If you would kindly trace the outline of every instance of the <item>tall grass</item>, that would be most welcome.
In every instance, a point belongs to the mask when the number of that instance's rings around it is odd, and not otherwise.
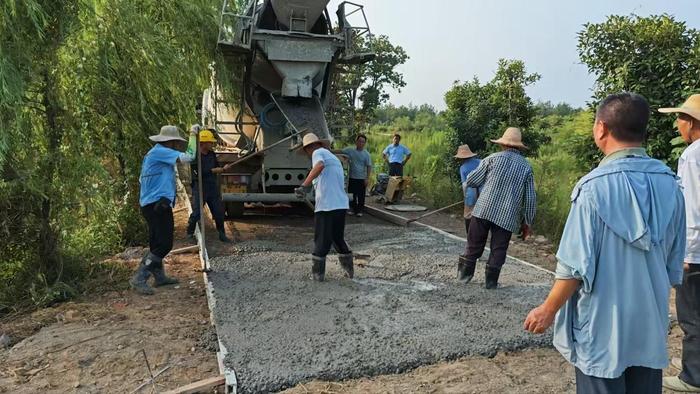
[[[576,183],[586,172],[578,158],[574,156],[572,146],[573,140],[590,138],[590,129],[592,122],[592,114],[588,112],[580,112],[572,116],[551,116],[540,120],[542,127],[546,128],[551,139],[551,143],[541,147],[537,157],[530,160],[534,171],[538,202],[534,228],[536,232],[544,235],[558,246],[571,204],[570,198],[572,190]]]

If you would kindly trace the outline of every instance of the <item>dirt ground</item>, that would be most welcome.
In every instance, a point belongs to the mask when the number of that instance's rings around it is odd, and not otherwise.
[[[0,350],[0,392],[15,393],[80,393],[131,392],[150,376],[142,351],[144,351],[154,374],[168,367],[156,380],[158,392],[219,375],[216,357],[216,336],[209,322],[209,314],[199,261],[195,254],[182,254],[165,258],[166,272],[180,279],[181,284],[157,289],[156,295],[148,297],[135,295],[124,281],[112,283],[114,290],[99,294],[91,294],[77,300],[21,316],[11,316],[0,321],[0,332],[11,336],[14,346],[8,350]],[[145,249],[134,248],[114,257],[114,260],[131,268],[137,265]],[[183,246],[185,212],[176,213],[178,225],[176,247]],[[140,392],[148,392],[153,388],[149,385]]]
[[[173,388],[198,380],[218,375],[215,334],[209,324],[209,313],[197,255],[187,254],[166,258],[166,270],[181,279],[181,285],[158,289],[156,296],[144,297],[129,292],[122,278],[111,284],[114,289],[100,294],[89,294],[75,301],[23,315],[0,319],[0,333],[11,336],[11,349],[0,349],[0,392],[15,393],[73,393],[132,392],[148,378],[149,374],[142,352],[146,352],[153,374],[166,369],[156,380],[158,392]],[[573,370],[554,349],[537,349],[508,353],[499,353],[492,357],[472,357],[421,367],[403,374],[387,375],[335,382],[311,381],[285,391],[291,393],[387,393],[404,392],[427,393],[517,393],[530,392],[553,393],[574,392]],[[556,263],[551,246],[545,239],[534,237],[524,242],[513,240],[509,254],[551,270]],[[458,213],[436,214],[423,222],[463,237],[463,223]],[[129,250],[113,258],[131,268],[137,264],[143,250]],[[245,239],[252,228],[243,221],[226,223],[236,239]],[[675,325],[669,338],[669,351],[674,358],[680,355],[681,330]],[[185,245],[184,238],[185,211],[176,214],[176,247]],[[227,253],[235,248],[210,241],[210,254]],[[361,222],[363,218],[350,217],[348,222]],[[150,392],[151,387],[143,387],[140,392]],[[256,230],[271,232],[275,229],[267,228]],[[678,371],[668,370],[669,375]]]

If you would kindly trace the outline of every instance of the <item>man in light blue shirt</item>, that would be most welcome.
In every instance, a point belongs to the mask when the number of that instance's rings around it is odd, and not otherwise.
[[[464,144],[458,147],[458,150],[454,157],[461,162],[459,169],[460,176],[464,197],[464,210],[463,214],[465,225],[466,234],[468,235],[470,222],[472,216],[472,212],[476,203],[479,191],[479,188],[467,187],[466,180],[469,174],[477,168],[481,161],[477,156],[477,154],[472,152],[468,144]]]
[[[179,283],[176,279],[166,276],[163,264],[163,258],[172,250],[173,242],[174,221],[172,209],[175,205],[176,193],[176,176],[175,167],[177,162],[187,163],[193,160],[193,155],[177,150],[186,142],[180,135],[177,126],[163,126],[158,135],[150,136],[150,140],[156,143],[152,149],[146,154],[143,160],[140,176],[140,201],[141,211],[148,225],[149,233],[149,250],[143,258],[136,272],[130,281],[131,287],[137,292],[144,295],[150,295],[155,292],[146,282],[152,274],[155,281],[155,286],[159,286]]]
[[[393,135],[392,145],[391,143],[383,150],[383,157],[389,166],[389,176],[403,176],[403,168],[410,159],[412,153],[405,145],[400,144],[401,136],[397,133]]]
[[[339,262],[346,275],[350,278],[354,276],[353,255],[344,239],[345,218],[348,207],[348,198],[344,188],[344,172],[340,161],[329,149],[329,141],[325,139],[319,139],[313,132],[304,136],[300,153],[304,153],[311,157],[312,167],[307,177],[295,193],[303,199],[313,186],[315,190],[314,247],[312,254],[312,273],[314,280],[321,282],[325,280],[325,273],[326,257],[332,245],[334,246],[339,255]]]
[[[664,163],[648,157],[643,147],[649,115],[649,106],[644,98],[634,93],[622,93],[609,96],[598,107],[593,132],[595,143],[606,156],[599,166],[581,179],[572,192],[572,205],[557,254],[558,264],[553,288],[544,303],[529,313],[524,324],[526,330],[540,334],[554,323],[554,345],[566,359],[575,366],[578,393],[661,393],[662,371],[668,364],[666,341],[669,324],[669,295],[671,287],[681,283],[685,245],[685,210],[683,197],[675,175]]]

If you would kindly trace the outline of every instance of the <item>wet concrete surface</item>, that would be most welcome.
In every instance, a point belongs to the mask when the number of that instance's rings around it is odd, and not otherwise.
[[[544,300],[553,278],[548,274],[512,261],[505,263],[498,290],[484,290],[483,262],[479,263],[474,281],[466,285],[455,282],[457,256],[463,251],[463,244],[426,229],[397,227],[371,218],[353,219],[346,228],[346,238],[354,253],[371,256],[365,259],[356,259],[355,280],[344,278],[335,254],[328,257],[325,283],[311,281],[310,251],[312,246],[313,228],[309,218],[291,218],[274,227],[262,225],[227,251],[231,254],[213,258],[211,278],[216,299],[214,313],[219,337],[230,352],[224,362],[235,370],[241,392],[262,392],[277,391],[311,379],[335,380],[389,373],[399,373],[419,366],[471,355],[493,356],[499,351],[551,345],[551,334],[536,336],[525,333],[521,326],[527,312]]]

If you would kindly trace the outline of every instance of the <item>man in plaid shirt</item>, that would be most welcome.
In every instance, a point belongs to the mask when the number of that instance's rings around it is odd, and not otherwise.
[[[491,233],[491,251],[485,270],[485,288],[496,289],[501,269],[505,262],[507,251],[511,237],[514,232],[522,231],[524,238],[528,235],[535,215],[536,205],[536,196],[532,168],[519,150],[528,149],[522,142],[521,130],[510,126],[500,139],[491,141],[501,146],[502,151],[489,156],[466,178],[464,187],[483,188],[472,213],[472,215],[465,254],[459,257],[458,270],[458,280],[467,283],[473,278],[477,259],[482,256],[489,232]]]

